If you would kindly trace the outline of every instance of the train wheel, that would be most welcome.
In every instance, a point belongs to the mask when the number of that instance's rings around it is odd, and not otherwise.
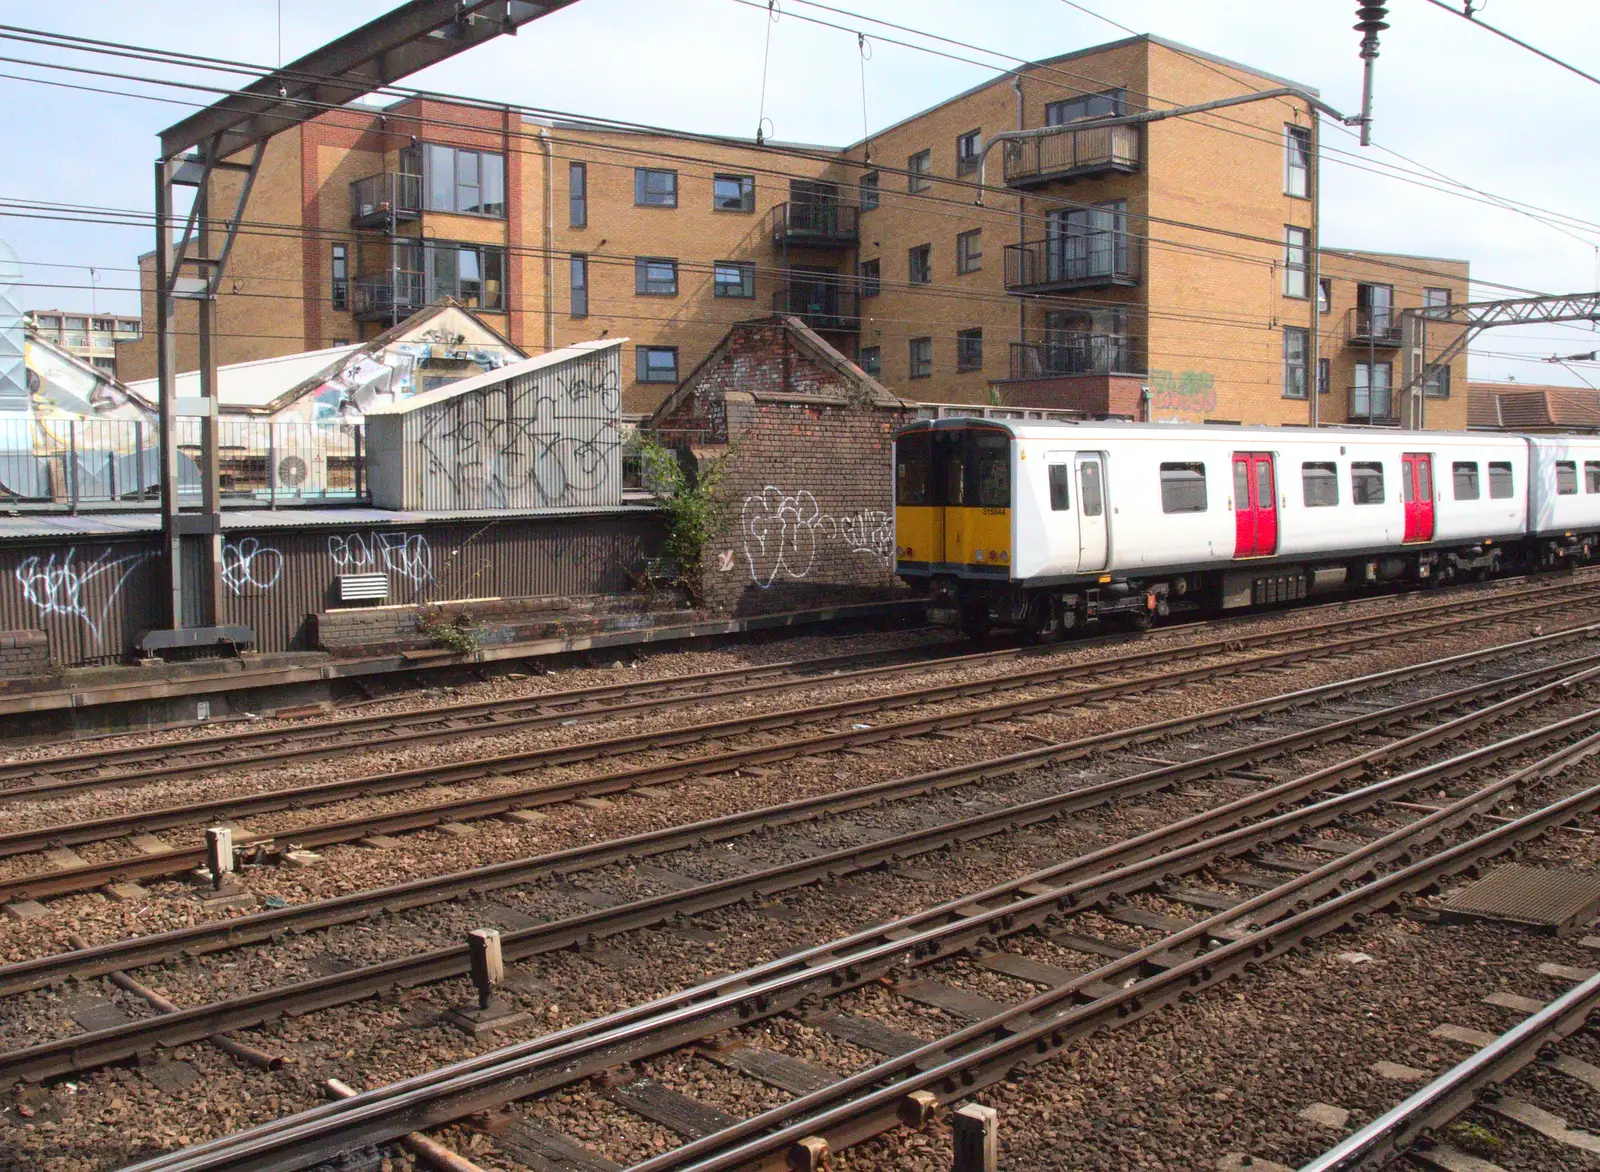
[[[1034,598],[1029,605],[1027,635],[1030,642],[1040,644],[1056,642],[1063,638],[1065,631],[1062,600],[1057,595],[1043,594]]]

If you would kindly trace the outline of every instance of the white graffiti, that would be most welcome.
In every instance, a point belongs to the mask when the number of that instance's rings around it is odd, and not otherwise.
[[[138,565],[156,556],[148,551],[116,557],[109,548],[90,559],[81,559],[75,546],[63,554],[51,553],[48,557],[30,556],[22,561],[14,573],[25,599],[42,617],[65,616],[79,620],[98,645],[102,640],[105,622],[123,587]]]
[[[890,514],[883,510],[863,509],[838,517],[823,513],[813,493],[804,489],[791,493],[768,484],[759,495],[747,496],[742,505],[740,528],[743,551],[754,583],[765,590],[781,576],[797,580],[808,578],[814,568],[821,544],[831,539],[843,545],[849,553],[866,554],[891,569],[894,563],[893,523]]]
[[[331,560],[339,573],[381,572],[392,573],[419,587],[434,581],[432,552],[426,537],[419,533],[369,531],[365,534],[332,535],[328,539],[328,549]]]
[[[223,541],[221,575],[224,583],[234,595],[241,595],[248,589],[264,593],[276,585],[282,573],[284,561],[281,551],[273,547],[261,545],[257,538],[246,536],[235,542]]]

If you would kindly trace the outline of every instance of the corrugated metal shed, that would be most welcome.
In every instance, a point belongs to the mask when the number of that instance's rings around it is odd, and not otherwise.
[[[530,509],[582,510],[622,504],[621,459],[623,438],[620,415],[621,348],[626,338],[569,346],[367,412],[367,467],[373,502],[382,508],[439,510]]]

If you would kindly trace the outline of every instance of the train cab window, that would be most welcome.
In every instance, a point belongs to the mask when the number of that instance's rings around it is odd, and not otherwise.
[[[1508,462],[1490,462],[1488,466],[1489,492],[1490,499],[1508,499],[1513,496],[1514,486],[1512,465]]]
[[[1479,465],[1475,462],[1454,462],[1453,469],[1454,499],[1459,501],[1480,500]]]
[[[1065,464],[1049,464],[1048,469],[1048,477],[1051,511],[1066,511],[1070,509],[1069,487],[1070,483],[1070,467]]]
[[[1575,461],[1556,461],[1556,483],[1558,495],[1575,495],[1578,490],[1578,483]]]
[[[1381,462],[1351,462],[1352,503],[1357,505],[1380,504],[1384,502],[1384,478]]]
[[[1099,517],[1103,512],[1103,497],[1101,479],[1101,463],[1097,460],[1080,463],[1080,492],[1082,512],[1085,517]]]
[[[1600,462],[1586,461],[1584,466],[1585,470],[1585,492],[1589,494],[1600,493]]]
[[[1002,432],[981,431],[970,434],[969,465],[969,492],[966,504],[984,508],[1010,508],[1010,447],[1009,436]]]
[[[1204,512],[1207,508],[1207,494],[1204,463],[1161,463],[1160,470],[1163,513],[1179,513]]]
[[[933,503],[932,433],[928,431],[906,433],[896,443],[895,499],[899,506],[925,506]]]
[[[1333,462],[1304,462],[1302,466],[1303,498],[1305,507],[1326,507],[1338,505],[1338,486],[1336,466]]]

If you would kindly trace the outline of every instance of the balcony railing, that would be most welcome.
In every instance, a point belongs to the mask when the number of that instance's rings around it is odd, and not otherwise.
[[[1380,387],[1370,390],[1366,387],[1351,386],[1347,390],[1349,406],[1348,422],[1362,425],[1396,427],[1400,422],[1393,393],[1389,387]]]
[[[399,270],[387,273],[356,277],[355,285],[354,312],[357,319],[363,321],[400,320],[426,307],[424,273],[407,270]]]
[[[353,227],[383,227],[394,221],[407,221],[419,219],[422,208],[422,176],[413,174],[385,172],[354,181],[351,185],[352,200],[351,221]]]
[[[1063,290],[1138,284],[1140,269],[1138,248],[1126,233],[1111,231],[1092,231],[1079,235],[1069,235],[1005,246],[1004,254],[1005,285],[1009,292],[1038,293]]]
[[[856,205],[830,200],[799,202],[787,202],[779,205],[771,212],[771,237],[776,246],[840,248],[854,247],[859,241],[858,219],[860,211]]]
[[[775,313],[797,316],[811,329],[825,331],[857,331],[860,322],[859,291],[854,285],[817,281],[813,282],[790,282],[773,294],[773,309]]]
[[[1135,340],[1125,335],[1078,333],[1064,335],[1046,342],[1012,343],[1010,347],[1010,377],[1014,379],[1137,372]]]
[[[1004,182],[1011,187],[1029,188],[1060,180],[1112,173],[1129,173],[1137,171],[1140,165],[1140,138],[1137,128],[1132,126],[1105,126],[1076,131],[1069,124],[1033,138],[1007,141],[1002,149]]]
[[[1402,331],[1398,311],[1391,309],[1370,310],[1359,308],[1350,309],[1346,316],[1346,336],[1348,344],[1356,346],[1375,346],[1381,348],[1396,348],[1402,344]]]

